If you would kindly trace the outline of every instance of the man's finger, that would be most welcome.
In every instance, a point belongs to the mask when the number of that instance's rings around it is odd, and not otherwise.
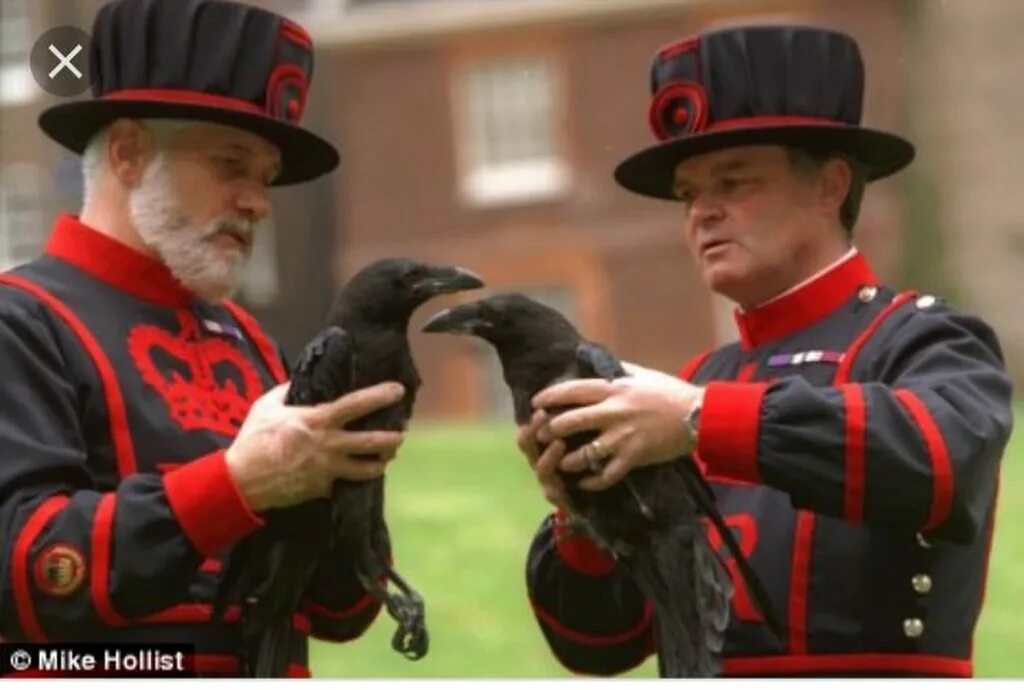
[[[567,411],[554,417],[547,427],[555,437],[565,438],[582,431],[595,430],[600,430],[611,425],[616,420],[610,405],[600,403]]]
[[[265,393],[263,397],[278,403],[283,404],[287,395],[290,386],[290,382],[285,382],[277,385]]]
[[[387,463],[383,461],[375,460],[357,459],[342,455],[333,459],[331,465],[332,474],[336,477],[354,481],[366,481],[383,476]]]
[[[310,421],[314,426],[327,427],[339,427],[345,423],[362,417],[369,413],[398,402],[404,394],[404,386],[394,382],[385,382],[349,393],[333,401],[314,406],[310,413],[311,417]]]
[[[532,401],[534,408],[547,408],[571,405],[591,405],[602,401],[612,393],[612,383],[603,379],[582,379],[559,383],[544,389],[535,396]]]
[[[400,432],[386,431],[355,431],[331,430],[326,432],[324,446],[333,453],[360,454],[379,454],[392,453],[403,441],[403,436]]]
[[[601,473],[598,475],[587,477],[580,481],[580,487],[586,490],[593,491],[605,490],[623,479],[630,471],[632,464],[628,457],[619,455],[615,457],[607,463]]]
[[[560,440],[556,440],[549,444],[537,460],[535,466],[535,470],[538,476],[542,481],[550,477],[556,477],[555,473],[566,449],[564,442]]]

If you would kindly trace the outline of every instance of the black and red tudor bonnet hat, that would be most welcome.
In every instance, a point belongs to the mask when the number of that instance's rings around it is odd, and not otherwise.
[[[674,169],[683,158],[732,146],[756,144],[792,145],[825,152],[840,151],[864,163],[870,181],[895,173],[911,162],[915,150],[908,141],[894,134],[860,126],[865,75],[860,53],[854,38],[839,32],[815,27],[767,25],[728,28],[704,33],[666,46],[655,54],[650,73],[652,99],[649,109],[650,126],[660,143],[630,156],[615,169],[615,179],[627,189],[648,196],[674,200]]]
[[[313,45],[308,33],[300,25],[263,9],[223,0],[117,0],[102,7],[95,20],[92,35],[93,98],[54,106],[40,114],[39,125],[52,139],[80,154],[95,134],[118,118],[196,119],[236,127],[261,136],[280,148],[282,168],[275,185],[291,184],[315,178],[333,170],[338,165],[338,153],[330,143],[300,126],[313,69]]]

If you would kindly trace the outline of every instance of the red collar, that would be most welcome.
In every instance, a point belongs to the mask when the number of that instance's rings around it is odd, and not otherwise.
[[[744,350],[751,350],[763,344],[803,329],[836,310],[852,296],[861,286],[877,284],[877,279],[867,262],[860,253],[856,253],[796,289],[747,312],[736,310],[735,315],[741,338],[741,345]]]
[[[75,216],[61,215],[57,219],[45,248],[45,253],[73,265],[92,276],[138,298],[164,306],[175,308],[187,307],[193,299],[192,293],[182,286],[165,265],[156,259],[144,255],[122,243],[83,224]]]

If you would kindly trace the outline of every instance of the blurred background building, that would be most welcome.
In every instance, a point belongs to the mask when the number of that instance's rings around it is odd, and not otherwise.
[[[869,188],[855,238],[885,281],[935,292],[982,315],[998,329],[1017,383],[1024,382],[1024,320],[1015,301],[1024,295],[1024,225],[1014,204],[1024,184],[1024,130],[1015,120],[1024,107],[1024,50],[1014,47],[1024,31],[1024,2],[1005,0],[261,0],[309,27],[317,44],[316,69],[306,123],[336,143],[343,153],[340,172],[312,184],[278,192],[274,224],[260,236],[243,298],[292,355],[319,327],[338,284],[370,260],[389,255],[406,255],[470,266],[498,289],[523,291],[548,301],[572,317],[587,336],[607,343],[628,359],[672,371],[693,353],[734,337],[730,305],[707,295],[682,243],[680,214],[674,204],[639,198],[615,186],[610,171],[628,153],[654,142],[647,125],[648,62],[658,47],[709,26],[752,21],[826,24],[850,32],[861,44],[867,71],[865,123],[904,132],[918,145],[918,160],[909,170]],[[35,38],[50,27],[69,23],[89,31],[99,0],[0,0],[0,269],[28,260],[38,252],[56,212],[77,210],[81,192],[78,158],[46,140],[34,123],[39,112],[55,100],[37,89],[26,60]],[[507,397],[492,356],[468,340],[434,337],[414,340],[420,367],[445,384],[425,386],[417,411],[430,416],[472,418],[506,413]]]

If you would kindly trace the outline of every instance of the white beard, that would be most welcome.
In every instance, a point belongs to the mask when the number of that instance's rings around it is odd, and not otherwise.
[[[185,288],[206,301],[217,302],[232,296],[240,286],[251,249],[255,223],[236,214],[224,214],[200,228],[191,223],[186,204],[174,187],[166,155],[161,152],[156,155],[147,168],[139,186],[131,192],[129,202],[131,219],[143,242],[156,253],[172,274]],[[218,234],[229,230],[250,239],[245,250],[218,246],[216,242]]]

